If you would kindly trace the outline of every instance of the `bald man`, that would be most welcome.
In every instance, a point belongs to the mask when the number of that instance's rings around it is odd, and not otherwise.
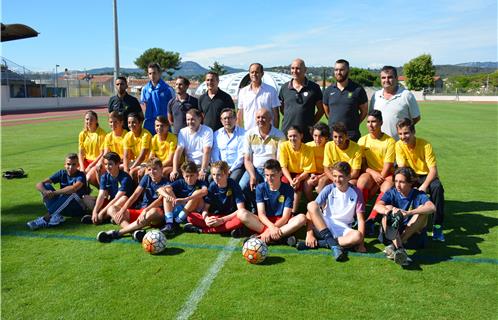
[[[283,85],[280,90],[279,98],[281,102],[280,110],[283,115],[282,130],[285,134],[291,125],[300,127],[304,134],[303,141],[306,142],[312,141],[310,129],[316,122],[318,122],[324,113],[322,101],[323,96],[319,85],[311,81],[306,78],[306,70],[305,62],[301,59],[295,59],[291,65],[291,72],[292,80]]]

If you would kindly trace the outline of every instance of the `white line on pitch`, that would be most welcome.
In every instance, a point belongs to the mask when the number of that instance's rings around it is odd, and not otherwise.
[[[190,295],[188,299],[184,304],[177,317],[178,320],[186,320],[193,314],[196,309],[198,304],[202,299],[205,294],[206,294],[217,275],[233,252],[232,248],[240,241],[238,239],[232,238],[222,251],[220,253],[217,258],[203,278],[201,280],[195,289]]]

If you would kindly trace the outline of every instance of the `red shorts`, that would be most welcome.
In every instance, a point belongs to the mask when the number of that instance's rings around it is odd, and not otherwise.
[[[86,169],[92,162],[93,164],[93,160],[84,159],[83,164],[84,164],[84,168],[82,169]]]
[[[302,181],[299,185],[299,187],[294,190],[297,192],[299,192],[303,190],[303,183]],[[285,183],[290,185],[290,183],[284,175],[283,174],[281,180],[284,184]],[[291,177],[294,178],[297,176],[298,176],[302,173],[290,173]]]
[[[273,216],[271,217],[267,217],[272,223],[276,223],[278,221],[283,217],[279,216]],[[268,228],[265,224],[263,231],[261,233],[265,232]]]
[[[129,215],[129,221],[127,222],[131,223],[137,220],[141,213],[143,212],[144,208],[140,209],[128,209]]]

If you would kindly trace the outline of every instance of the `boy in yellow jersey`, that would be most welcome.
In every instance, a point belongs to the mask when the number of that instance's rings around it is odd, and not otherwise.
[[[130,174],[134,181],[138,183],[139,178],[138,173],[143,162],[146,161],[151,145],[151,140],[152,136],[148,130],[142,127],[143,117],[140,113],[130,113],[128,116],[128,125],[131,131],[126,134],[123,141],[124,151],[123,163],[124,171]]]
[[[297,212],[303,186],[305,182],[309,177],[310,173],[316,171],[315,166],[313,149],[302,142],[303,134],[300,128],[296,126],[290,126],[287,132],[288,141],[282,142],[279,147],[279,159],[283,172],[282,182],[290,184],[294,191],[294,198],[292,212],[295,213]]]
[[[173,157],[177,146],[177,136],[169,131],[170,124],[168,120],[165,116],[157,116],[155,122],[155,126],[156,134],[152,137],[151,148],[149,158],[155,157],[159,158],[162,162],[163,166],[162,172],[163,176],[167,176],[168,178],[172,170],[173,161]]]
[[[393,186],[393,178],[392,174],[394,169],[395,151],[395,140],[391,137],[380,130],[383,123],[382,114],[380,110],[372,110],[368,113],[367,120],[367,124],[368,134],[359,139],[358,144],[361,147],[363,156],[365,160],[363,167],[363,172],[358,180],[357,186],[362,192],[365,202],[380,189],[379,195],[376,200],[376,204],[382,198],[383,194]],[[373,209],[368,219],[374,219],[377,214]]]
[[[84,124],[84,129],[79,134],[79,144],[78,155],[80,170],[85,172],[87,181],[93,185],[98,187],[98,182],[96,179],[96,167],[103,155],[103,145],[106,133],[99,125],[97,114],[91,110],[85,113]]]
[[[355,185],[360,175],[362,160],[362,155],[361,150],[357,143],[348,138],[346,126],[342,122],[337,122],[332,127],[332,135],[333,141],[328,142],[325,146],[323,167],[328,179],[327,178],[326,185],[331,182],[333,177],[331,167],[338,162],[346,162],[352,167],[349,183]]]
[[[415,127],[412,120],[405,118],[397,123],[397,128],[400,139],[396,144],[396,162],[399,167],[409,167],[413,169],[418,176],[419,191],[430,193],[430,198],[436,207],[436,211],[433,218],[433,240],[444,242],[445,240],[443,232],[444,210],[444,189],[438,177],[438,173],[436,161],[436,157],[433,151],[432,146],[428,141],[415,137]]]
[[[316,189],[317,193],[324,187],[328,179],[324,171],[323,163],[325,146],[330,138],[330,131],[329,127],[325,123],[319,122],[313,126],[312,133],[313,141],[307,142],[306,145],[311,147],[313,151],[315,163],[315,171],[311,173],[309,179],[304,182],[303,189],[304,193],[307,200],[310,201],[314,200],[313,193],[313,189]]]

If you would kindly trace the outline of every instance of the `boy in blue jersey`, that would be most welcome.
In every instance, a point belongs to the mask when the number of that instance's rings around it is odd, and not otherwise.
[[[282,174],[282,169],[280,164],[277,160],[271,159],[265,162],[264,167],[264,171],[265,181],[257,185],[256,190],[257,216],[245,210],[238,213],[238,217],[246,227],[257,232],[262,240],[267,243],[280,243],[283,239],[289,245],[293,246],[296,242],[295,237],[291,235],[306,224],[306,218],[302,213],[292,217],[292,211],[294,196],[294,191],[290,185],[281,182]]]
[[[239,236],[238,229],[244,226],[237,217],[238,211],[246,211],[244,204],[245,200],[241,189],[238,183],[229,178],[229,165],[224,161],[217,161],[211,164],[211,174],[213,179],[208,188],[208,194],[204,199],[205,204],[202,213],[193,212],[188,215],[188,223],[184,227],[185,232],[210,233],[226,233],[231,232],[232,236]]]
[[[118,154],[114,152],[109,152],[104,155],[104,166],[106,171],[100,178],[100,187],[95,206],[91,215],[84,216],[81,221],[84,223],[88,223],[99,224],[111,218],[108,209],[114,205],[123,205],[126,200],[133,194],[133,183],[130,175],[119,168],[120,162],[121,160]]]
[[[116,223],[120,225],[120,230],[101,231],[97,236],[97,240],[101,242],[110,242],[123,236],[128,233],[132,233],[132,236],[136,241],[141,242],[146,232],[142,228],[149,226],[160,226],[163,222],[163,212],[161,208],[162,200],[157,193],[158,189],[168,184],[167,178],[162,176],[163,165],[161,160],[157,158],[151,158],[147,163],[147,173],[142,179],[132,195],[126,201],[122,206],[114,205],[108,209],[108,213]],[[141,195],[143,200],[137,202]]]
[[[350,247],[356,247],[358,251],[365,252],[364,243],[363,244],[365,228],[364,217],[365,207],[361,191],[356,187],[350,184],[352,167],[346,162],[338,162],[331,167],[332,180],[333,184],[327,185],[319,194],[316,199],[308,204],[308,217],[307,232],[305,246],[298,242],[297,249],[313,248],[320,244],[316,237],[323,239],[327,247],[330,248],[336,261],[343,261],[348,258],[343,248]],[[358,230],[355,230],[351,227],[356,217],[358,224]]]
[[[86,208],[86,206],[83,201],[83,197],[86,193],[86,174],[78,170],[79,163],[78,160],[78,154],[72,153],[65,156],[65,168],[56,172],[50,177],[36,184],[36,188],[41,194],[45,205],[48,211],[46,215],[40,217],[27,223],[27,226],[32,230],[54,226],[59,224],[64,221],[63,215],[81,216]],[[56,191],[52,184],[59,183],[61,188]]]
[[[194,211],[200,212],[204,205],[203,197],[208,193],[206,182],[199,180],[199,173],[197,165],[191,161],[187,161],[182,164],[181,169],[183,178],[176,180],[172,183],[162,188],[158,189],[158,194],[162,196],[165,215],[165,227],[161,231],[166,234],[171,235],[175,235],[178,224],[186,222],[188,214]]]
[[[406,167],[401,167],[396,170],[394,174],[394,182],[395,186],[386,192],[374,208],[378,213],[383,215],[382,224],[385,235],[385,237],[393,242],[385,248],[384,252],[387,258],[392,260],[401,265],[407,265],[412,261],[407,255],[404,246],[412,236],[417,234],[426,235],[426,227],[428,220],[428,216],[436,211],[434,203],[430,201],[425,192],[412,188],[418,179],[413,169]],[[393,226],[391,220],[400,219],[397,223],[400,226]]]

